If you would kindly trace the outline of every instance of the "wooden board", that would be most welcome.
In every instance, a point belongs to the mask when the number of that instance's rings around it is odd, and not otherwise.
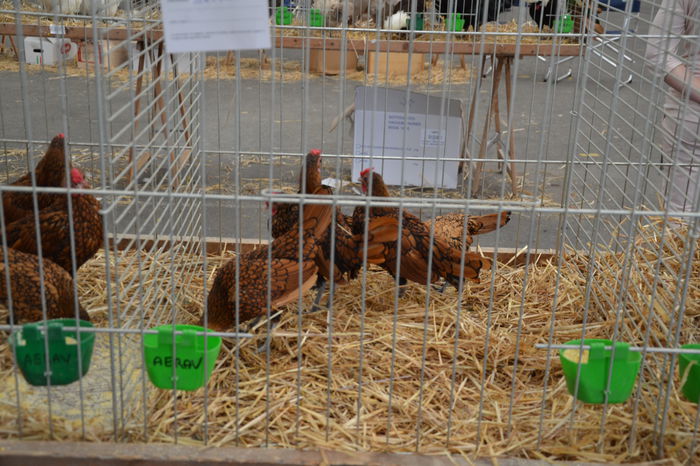
[[[437,54],[441,53],[501,55],[520,56],[550,56],[554,48],[554,56],[578,56],[581,52],[581,46],[577,44],[520,44],[519,49],[516,43],[488,43],[460,41],[412,41],[392,40],[366,41],[362,39],[347,39],[345,45],[348,50],[364,53],[368,51],[430,53]],[[323,48],[327,50],[337,50],[343,48],[343,41],[339,39],[307,38],[300,37],[276,37],[276,47],[303,49],[307,47],[312,49]]]
[[[485,466],[495,464],[503,466],[545,466],[550,464],[544,461],[513,458],[485,459],[467,459],[454,455],[432,455],[362,452],[346,453],[324,450],[308,451],[274,448],[248,448],[193,446],[157,443],[146,444],[138,443],[105,443],[5,440],[0,442],[0,462],[4,465],[68,466],[99,465],[104,466],[169,465],[183,466],[190,465],[291,465],[339,464],[348,465],[374,465],[379,464],[417,466],[470,465]],[[596,466],[591,463],[576,462],[576,466]]]
[[[511,43],[482,43],[478,41],[423,41],[393,40],[367,41],[363,39],[347,39],[344,46],[342,39],[334,39],[299,37],[276,37],[275,42],[276,46],[291,49],[316,49],[339,50],[344,47],[348,50],[363,53],[368,51],[391,52],[439,53],[503,55],[516,56],[550,56],[554,48],[554,56],[580,56],[582,46],[577,44],[522,44],[518,45]],[[117,40],[142,40],[155,41],[162,38],[164,32],[160,29],[151,29],[145,30],[135,29],[98,27],[94,29],[87,26],[66,26],[62,37],[78,40],[102,39]],[[22,25],[24,36],[33,36],[48,37],[52,36],[48,26],[30,25]],[[0,23],[0,35],[17,35],[17,28],[15,23]]]

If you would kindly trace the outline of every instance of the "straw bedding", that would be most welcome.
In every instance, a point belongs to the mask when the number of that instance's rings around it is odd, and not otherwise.
[[[321,77],[321,72],[304,72],[301,61],[286,59],[262,65],[258,58],[242,58],[240,62],[240,75],[242,79],[282,82],[296,82],[305,79],[315,79]],[[410,81],[412,85],[429,84],[437,85],[446,82],[456,84],[469,82],[472,77],[470,67],[462,68],[453,65],[446,70],[440,61],[437,66],[432,67],[427,64],[425,68],[411,76]],[[25,69],[30,73],[45,72],[64,74],[69,77],[95,77],[95,64],[69,61],[59,70],[58,66],[27,64]],[[346,75],[346,79],[380,85],[406,85],[408,81],[405,74],[368,73],[365,69],[358,71],[349,71]],[[237,75],[235,63],[231,63],[224,57],[209,56],[203,75],[205,79],[234,79]],[[0,54],[0,72],[19,72],[19,63],[12,53]],[[129,71],[129,66],[111,71],[109,75],[110,80],[120,82],[135,80],[136,70]],[[144,85],[152,79],[148,72],[144,77]],[[337,77],[325,76],[325,79],[340,79]],[[186,77],[189,73],[181,73],[181,77]],[[174,75],[170,73],[169,79],[173,79]],[[8,43],[7,52],[11,50]]]
[[[403,451],[510,456],[555,460],[626,461],[654,459],[654,429],[661,365],[647,357],[636,421],[633,417],[633,401],[609,407],[603,436],[600,432],[603,407],[575,403],[567,391],[556,352],[552,352],[551,371],[547,374],[547,352],[533,347],[549,340],[555,280],[560,279],[552,342],[561,343],[581,336],[587,269],[595,262],[595,283],[616,284],[621,256],[603,253],[594,261],[572,254],[559,269],[551,260],[526,268],[503,264],[482,275],[482,284],[467,284],[460,311],[455,289],[431,293],[427,316],[425,288],[413,284],[399,301],[396,329],[393,333],[393,280],[377,268],[367,272],[363,326],[361,279],[337,289],[330,326],[327,311],[303,315],[299,328],[295,305],[282,312],[280,325],[274,330],[268,374],[265,353],[255,353],[265,338],[264,322],[253,330],[255,339],[243,341],[237,350],[232,340],[225,342],[207,391],[180,392],[173,401],[172,392],[155,390],[148,401],[147,440],[186,443],[203,444],[206,405],[208,441],[211,445],[227,445]],[[653,272],[658,253],[664,258],[657,287],[669,293],[658,295],[657,309],[669,309],[685,247],[680,238],[669,238],[659,252],[656,225],[645,228],[643,244],[637,244],[629,292],[622,332],[632,344],[641,344],[645,321],[651,322],[652,341],[668,345],[665,315],[655,319],[632,311],[638,307],[645,310],[650,290],[645,279]],[[141,253],[147,316],[161,322],[166,317],[149,314],[149,307],[163,307],[174,284],[178,320],[190,323],[199,318],[203,284],[202,257],[184,251]],[[668,458],[687,460],[696,406],[681,398],[674,381],[664,441]],[[99,326],[106,326],[105,258],[101,253],[79,271],[81,300]],[[614,313],[603,303],[616,296],[615,286],[593,286],[586,337],[612,337],[615,322]],[[695,250],[681,343],[697,340],[700,315],[700,253]],[[32,438],[47,438],[46,408],[24,412],[23,434]],[[126,284],[138,271],[123,264],[136,258],[136,252],[121,252],[119,263],[111,258],[112,269]],[[2,436],[14,436],[16,413],[11,404],[1,407]],[[80,429],[67,428],[54,418],[54,435],[60,439],[80,438]],[[141,422],[134,422],[123,434],[133,441],[145,440]],[[10,376],[12,365],[7,345],[2,345],[2,377]],[[208,257],[207,281],[217,266],[232,254]],[[139,293],[137,283],[121,290],[122,302]],[[87,439],[110,439],[110,433],[88,428]],[[161,273],[175,258],[175,275]],[[537,448],[540,414],[542,418],[541,447]],[[306,296],[303,305],[308,310],[311,297]],[[390,381],[393,358],[393,395]],[[518,342],[518,323],[523,324]],[[528,273],[527,289],[522,287]]]

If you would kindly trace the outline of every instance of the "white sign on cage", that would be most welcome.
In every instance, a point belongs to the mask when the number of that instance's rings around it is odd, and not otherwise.
[[[354,155],[371,155],[374,159],[355,158],[353,165],[352,179],[357,181],[362,170],[371,166],[382,175],[388,185],[401,185],[403,169],[403,184],[408,185],[451,188],[457,188],[459,162],[442,160],[446,158],[459,158],[462,141],[463,112],[460,101],[411,92],[406,114],[406,100],[407,94],[405,90],[376,87],[357,87],[355,93],[355,107]],[[405,155],[407,160],[396,159]]]
[[[165,45],[168,53],[195,52],[206,52],[253,49],[269,49],[271,45],[270,31],[267,4],[256,0],[163,0],[161,4],[164,28]]]

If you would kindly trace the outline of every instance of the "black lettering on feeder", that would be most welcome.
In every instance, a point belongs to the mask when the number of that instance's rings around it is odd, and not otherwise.
[[[69,354],[54,354],[52,358],[52,364],[60,363],[69,364],[71,360],[71,355]]]
[[[23,359],[24,365],[29,365],[44,366],[44,360],[43,353],[37,353],[26,354]],[[67,365],[71,363],[72,355],[68,354],[58,354],[52,354],[51,360],[51,364],[62,364]]]
[[[42,365],[43,361],[42,354],[40,353],[31,353],[33,354],[29,354],[25,355],[24,360],[24,364],[27,365]]]
[[[190,359],[186,359],[182,360],[178,357],[175,361],[176,367],[186,369],[199,369],[202,363],[203,358],[200,357],[196,362]],[[153,357],[152,364],[154,366],[159,366],[172,367],[173,363],[173,358],[169,356],[163,358],[159,356]]]

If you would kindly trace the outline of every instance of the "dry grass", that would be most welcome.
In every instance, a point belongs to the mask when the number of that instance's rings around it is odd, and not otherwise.
[[[454,288],[443,294],[432,292],[426,317],[426,289],[412,284],[398,304],[398,320],[393,334],[393,280],[380,270],[368,271],[363,330],[361,280],[339,288],[335,299],[332,326],[327,323],[327,312],[304,315],[301,328],[293,306],[281,315],[281,323],[274,332],[269,369],[264,355],[254,351],[265,339],[264,324],[252,332],[257,336],[240,344],[238,364],[232,341],[226,342],[208,386],[208,432],[210,445],[269,446],[347,450],[413,451],[525,457],[564,460],[623,462],[654,459],[654,430],[663,364],[647,355],[637,415],[633,418],[633,401],[608,408],[604,434],[600,435],[602,406],[577,404],[567,392],[556,353],[547,376],[547,352],[533,347],[549,340],[555,280],[560,279],[552,341],[561,343],[581,336],[587,271],[594,266],[594,285],[586,330],[586,337],[612,337],[615,325],[614,308],[604,303],[617,303],[620,254],[600,254],[594,262],[577,255],[570,256],[560,270],[551,261],[527,268],[501,264],[479,284],[467,284],[460,314]],[[682,237],[668,238],[662,248],[657,225],[642,227],[630,279],[635,284],[624,297],[626,313],[621,327],[629,342],[639,345],[647,327],[657,345],[668,345],[669,310],[687,250]],[[171,285],[177,298],[174,304],[181,322],[193,322],[199,317],[204,281],[201,257],[184,251],[154,253],[124,252],[110,262],[123,285],[139,271],[127,262],[141,259],[147,317],[157,320],[169,301]],[[172,442],[176,427],[179,443],[203,443],[204,390],[179,393],[175,401],[170,391],[161,391],[148,402],[148,440]],[[671,393],[665,439],[667,457],[687,461],[696,406],[682,399],[675,385]],[[106,304],[104,257],[100,254],[79,271],[81,300],[99,326],[105,326]],[[700,254],[696,248],[686,308],[681,343],[698,340],[700,314]],[[45,409],[25,413],[24,434],[32,438],[47,438]],[[15,411],[7,405],[0,414],[5,436],[14,436]],[[67,440],[81,436],[74,428],[68,429],[54,419],[55,437]],[[657,295],[654,318],[644,312],[652,288],[665,290]],[[207,280],[221,262],[233,256],[228,253],[208,258]],[[138,294],[137,282],[129,288],[119,287],[121,303]],[[138,423],[125,431],[127,439],[142,440],[143,432]],[[649,280],[660,254],[663,264],[656,284]],[[2,368],[6,376],[11,369],[9,352],[4,346]],[[87,433],[90,440],[109,439],[109,434]],[[524,327],[518,340],[518,322]],[[393,358],[393,392],[390,381]],[[123,311],[136,316],[135,308]]]
[[[410,82],[411,86],[430,85],[460,84],[469,82],[473,76],[470,65],[466,65],[464,68],[452,65],[445,70],[444,63],[440,60],[435,66],[431,66],[430,63],[425,63],[424,68],[419,72],[410,74]],[[395,72],[391,69],[387,69],[381,65],[375,74],[375,72],[370,73],[366,69],[348,73],[346,78],[351,80],[360,81],[369,85],[380,85],[399,86],[409,84],[409,78],[408,73]]]
[[[240,61],[240,75],[242,79],[248,79],[268,81],[273,79],[278,82],[294,82],[303,79],[305,74],[302,68],[300,61],[292,60],[277,60],[273,63],[269,62],[263,64],[259,59],[251,58],[242,58]],[[236,76],[236,66],[234,60],[230,60],[226,57],[217,59],[216,57],[207,57],[207,66],[204,73],[206,79],[234,79]],[[308,78],[312,78],[316,75],[309,74]]]
[[[258,58],[242,58],[240,64],[240,75],[243,79],[282,82],[297,82],[303,79],[315,79],[321,76],[321,73],[303,71],[301,62],[297,60],[288,60],[262,63]],[[472,75],[469,68],[452,67],[446,74],[441,62],[433,68],[427,63],[424,70],[411,76],[411,84],[432,84],[437,85],[447,82],[456,84],[468,82]],[[95,77],[95,63],[68,61],[61,69],[57,66],[26,64],[26,70],[30,73],[47,72],[64,74],[69,77]],[[376,84],[398,86],[407,84],[407,74],[390,74],[380,73],[376,74],[363,71],[347,72],[346,79]],[[236,79],[236,66],[226,58],[208,57],[204,75],[205,79],[217,79],[221,80]],[[19,63],[13,54],[8,53],[4,55],[0,54],[0,72],[19,72]],[[127,66],[111,72],[110,77],[113,81],[124,82],[135,78],[136,70],[130,73]],[[144,77],[144,85],[151,81],[148,72]],[[190,75],[187,73],[181,73],[182,79]],[[170,79],[175,78],[170,72]],[[332,76],[326,79],[337,79]]]
[[[43,72],[64,75],[68,77],[95,77],[96,69],[96,63],[78,62],[74,60],[69,60],[64,63],[62,67],[38,64],[25,64],[25,69],[30,73],[38,73]],[[136,70],[129,71],[129,66],[125,66],[117,70],[113,70],[109,76],[109,80],[117,82],[125,82],[131,80],[135,82]],[[0,55],[0,72],[19,72],[19,63],[13,54],[6,53],[5,55]],[[151,82],[150,73],[146,72],[143,78],[144,86]],[[102,73],[107,72],[106,67]],[[173,78],[172,72],[169,79]]]

